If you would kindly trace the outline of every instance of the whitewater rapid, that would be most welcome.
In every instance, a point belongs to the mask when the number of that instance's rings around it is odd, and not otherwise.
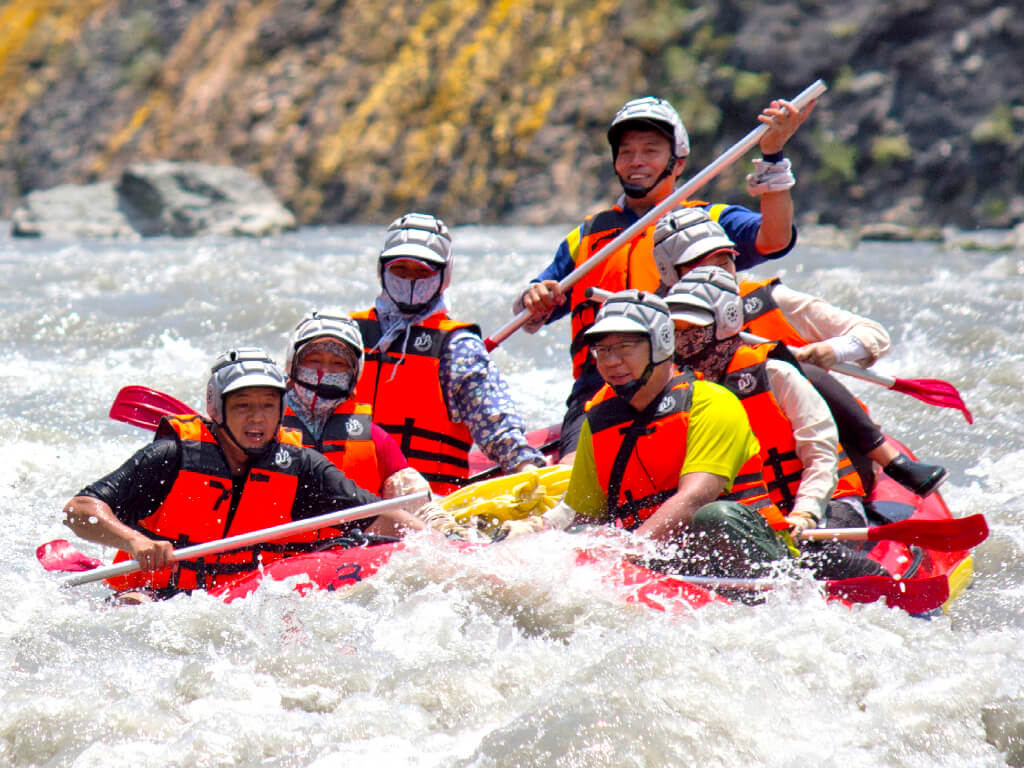
[[[365,309],[378,291],[374,260],[383,234],[379,226],[306,230],[272,239],[150,240],[117,244],[0,239],[3,363],[0,369],[0,512],[8,538],[0,565],[0,765],[90,768],[189,766],[713,766],[976,767],[1024,764],[1024,500],[1024,418],[1024,253],[953,252],[931,244],[863,244],[853,251],[800,247],[773,269],[756,270],[883,322],[893,335],[893,350],[875,370],[904,378],[938,378],[955,384],[974,413],[973,427],[958,414],[862,382],[848,382],[890,434],[951,471],[942,493],[956,516],[985,513],[993,534],[975,553],[976,584],[943,616],[924,621],[876,604],[848,608],[823,602],[808,583],[774,593],[762,607],[715,606],[678,618],[614,601],[572,562],[573,541],[566,534],[520,539],[470,555],[455,556],[427,537],[396,557],[377,576],[348,592],[298,596],[277,584],[229,605],[199,594],[137,609],[111,609],[99,584],[61,590],[60,575],[42,571],[33,554],[40,543],[73,535],[61,525],[61,505],[86,483],[118,466],[151,434],[106,417],[114,396],[123,384],[146,384],[200,408],[208,367],[217,353],[236,344],[259,344],[282,359],[288,332],[309,308]],[[452,314],[494,332],[510,318],[508,308],[517,290],[549,261],[563,228],[481,228],[455,228],[456,268],[450,295]],[[518,332],[494,353],[531,429],[558,421],[568,388],[568,325],[564,321],[533,336]],[[109,560],[111,551],[78,541],[83,552]]]

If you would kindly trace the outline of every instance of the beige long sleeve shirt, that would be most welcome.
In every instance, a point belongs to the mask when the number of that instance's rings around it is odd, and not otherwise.
[[[838,459],[838,435],[836,426],[827,404],[806,378],[789,363],[768,358],[766,365],[769,382],[776,400],[793,427],[796,452],[804,467],[791,514],[805,511],[820,521],[837,484]]]
[[[855,363],[867,368],[888,351],[891,339],[884,327],[870,319],[837,307],[818,297],[790,288],[783,284],[775,284],[772,290],[772,297],[785,317],[799,334],[809,341],[815,342],[824,341],[832,343],[837,350],[849,348],[847,339],[854,339],[863,351],[863,356],[858,358],[840,354],[841,361]]]

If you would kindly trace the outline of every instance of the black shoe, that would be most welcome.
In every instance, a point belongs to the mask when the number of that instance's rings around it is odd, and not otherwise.
[[[883,468],[884,472],[898,483],[917,495],[921,497],[925,497],[936,489],[947,478],[947,472],[944,467],[937,465],[931,465],[913,461],[902,453]]]

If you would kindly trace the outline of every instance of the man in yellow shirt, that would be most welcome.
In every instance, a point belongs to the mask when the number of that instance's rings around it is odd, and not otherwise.
[[[674,329],[667,304],[652,293],[627,290],[614,294],[606,301],[586,335],[593,356],[605,385],[589,403],[566,495],[560,504],[540,517],[504,523],[503,530],[509,536],[552,528],[564,529],[577,520],[615,525],[665,544],[683,544],[676,556],[685,571],[725,575],[748,575],[758,567],[787,556],[786,546],[759,513],[741,503],[720,499],[731,491],[739,471],[760,449],[740,401],[724,388],[673,369]]]

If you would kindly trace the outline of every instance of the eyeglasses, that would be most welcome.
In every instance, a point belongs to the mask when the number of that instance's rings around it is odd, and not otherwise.
[[[605,360],[612,356],[618,359],[623,359],[631,354],[640,346],[647,343],[642,340],[633,340],[620,342],[612,345],[595,345],[590,347],[590,353],[595,360]]]

